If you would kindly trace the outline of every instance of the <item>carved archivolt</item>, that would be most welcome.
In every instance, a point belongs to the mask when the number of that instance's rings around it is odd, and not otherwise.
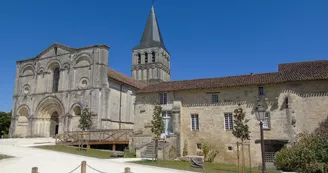
[[[34,75],[35,73],[35,69],[33,65],[32,64],[28,64],[24,66],[21,71],[21,75],[24,76]]]
[[[90,54],[86,53],[82,53],[80,54],[75,58],[74,63],[74,67],[78,67],[89,66],[92,64],[92,59]]]
[[[56,59],[53,59],[49,61],[47,65],[47,70],[52,70],[58,67],[59,68],[61,69],[62,67],[60,61]]]

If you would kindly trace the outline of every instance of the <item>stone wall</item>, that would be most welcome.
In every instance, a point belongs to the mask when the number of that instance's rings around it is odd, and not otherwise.
[[[236,163],[237,151],[236,143],[238,140],[232,135],[232,131],[225,130],[224,125],[224,113],[231,113],[240,106],[246,114],[246,118],[250,120],[248,124],[250,128],[251,134],[250,146],[251,150],[251,156],[253,165],[259,165],[261,156],[260,145],[254,142],[260,139],[260,133],[259,122],[255,119],[254,109],[257,105],[259,99],[263,101],[270,115],[270,129],[266,129],[264,133],[266,140],[278,140],[293,141],[298,133],[306,131],[313,131],[318,125],[318,123],[326,118],[328,114],[326,107],[328,106],[328,81],[311,81],[305,82],[265,85],[263,98],[258,96],[258,86],[252,86],[203,90],[168,92],[168,105],[163,105],[163,109],[173,109],[176,102],[181,102],[180,113],[174,116],[180,116],[180,121],[175,121],[175,133],[180,134],[180,153],[182,154],[184,142],[187,142],[188,154],[195,155],[197,150],[196,147],[197,143],[202,143],[208,141],[216,143],[220,150],[220,154],[216,159],[217,162]],[[158,99],[158,93],[151,93],[137,95],[135,124],[134,129],[139,135],[148,136],[152,135],[150,131],[145,128],[150,122],[152,118],[153,105]],[[196,131],[191,129],[191,114],[198,114],[199,118],[199,130]],[[211,93],[219,93],[219,104],[211,104]],[[286,106],[286,98],[288,98],[288,109]]]

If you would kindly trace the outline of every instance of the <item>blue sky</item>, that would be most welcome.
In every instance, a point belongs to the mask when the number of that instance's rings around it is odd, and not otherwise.
[[[277,71],[277,67],[279,63],[322,59],[328,59],[328,0],[271,0],[169,0],[157,0],[155,7],[161,30],[166,45],[171,55],[172,80],[178,80],[226,76]],[[94,1],[86,0],[58,0],[54,1],[44,0],[9,0],[0,2],[0,40],[1,64],[0,73],[2,81],[0,103],[0,111],[11,111],[16,60],[34,57],[53,43],[58,42],[73,47],[81,47],[94,44],[106,44],[110,46],[109,66],[114,69],[130,76],[130,71],[132,48],[139,43],[151,5],[151,0],[98,0]]]

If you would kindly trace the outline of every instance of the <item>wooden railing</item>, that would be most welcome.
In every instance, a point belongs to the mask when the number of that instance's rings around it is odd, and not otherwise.
[[[63,134],[56,135],[56,144],[76,145],[81,143],[86,144],[100,144],[104,143],[121,144],[128,144],[130,136],[134,134],[132,129],[111,129],[109,130],[103,130],[83,131],[74,131],[66,132]]]

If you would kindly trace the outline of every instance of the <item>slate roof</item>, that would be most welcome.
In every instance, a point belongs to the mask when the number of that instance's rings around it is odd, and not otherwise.
[[[321,60],[319,61],[297,62],[296,63],[280,64],[278,72],[245,75],[224,77],[189,80],[165,82],[148,86],[140,90],[138,93],[163,92],[171,91],[188,90],[203,89],[222,88],[243,86],[252,85],[259,85],[281,83],[297,81],[320,80],[328,80],[328,60]]]
[[[152,7],[147,20],[142,37],[140,43],[140,44],[133,48],[133,50],[140,49],[155,47],[162,47],[165,51],[169,53],[164,44],[163,38],[161,34],[157,19],[155,12],[154,7]]]
[[[125,84],[129,85],[138,89],[144,88],[146,85],[146,84],[139,82],[125,75],[110,68],[108,68],[108,77]]]

